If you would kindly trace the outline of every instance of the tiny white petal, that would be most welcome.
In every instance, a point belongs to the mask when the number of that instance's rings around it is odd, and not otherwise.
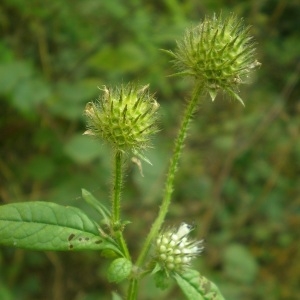
[[[178,237],[181,238],[188,234],[189,234],[189,233],[191,230],[192,226],[185,223],[182,223],[179,228],[177,232]]]
[[[188,239],[187,237],[183,237],[181,240],[181,243],[185,243],[189,240]]]
[[[185,237],[180,243],[178,246],[181,250],[182,249],[186,247],[187,245],[186,244],[187,240]]]
[[[179,238],[177,234],[173,234],[172,237],[173,242],[174,241],[178,241]]]
[[[198,247],[196,246],[192,247],[183,249],[183,253],[188,254],[196,254],[198,251]]]

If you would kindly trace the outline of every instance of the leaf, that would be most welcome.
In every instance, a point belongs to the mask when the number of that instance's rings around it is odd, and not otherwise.
[[[162,290],[164,290],[169,287],[170,283],[170,278],[166,273],[164,270],[160,270],[154,274],[154,280],[156,287]]]
[[[175,274],[174,277],[183,292],[189,300],[224,300],[224,299],[216,285],[204,277],[200,275],[200,273],[195,270],[187,270],[184,274]]]
[[[107,272],[107,277],[109,282],[114,282],[118,283],[122,281],[127,278],[130,274],[131,273],[132,265],[131,261],[127,259],[122,257],[123,258],[118,258],[113,261],[109,267],[108,271]]]
[[[82,195],[83,199],[97,211],[103,217],[106,224],[109,224],[110,222],[111,214],[107,207],[100,202],[88,191],[84,189],[82,189]]]
[[[36,250],[64,251],[95,250],[103,250],[110,249],[122,255],[122,254],[112,239],[99,236],[98,225],[79,209],[74,207],[69,207],[47,202],[40,202],[31,202],[8,204],[0,207],[0,244],[13,247]]]

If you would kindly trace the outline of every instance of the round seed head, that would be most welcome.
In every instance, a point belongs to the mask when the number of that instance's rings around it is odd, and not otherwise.
[[[88,103],[85,110],[85,114],[87,118],[88,130],[84,133],[104,140],[118,150],[125,152],[132,152],[136,155],[150,146],[151,135],[158,131],[156,124],[157,118],[157,110],[159,106],[153,95],[149,95],[148,86],[137,87],[136,85],[128,84],[115,89],[104,87],[98,101]]]
[[[239,84],[245,83],[245,81],[254,68],[260,66],[260,63],[254,58],[255,54],[254,44],[252,38],[249,34],[249,27],[244,27],[242,23],[244,23],[232,14],[227,18],[223,18],[221,15],[210,18],[205,18],[204,21],[197,26],[188,30],[182,40],[177,43],[177,48],[175,52],[167,51],[174,58],[174,62],[180,72],[173,75],[188,75],[193,77],[198,85],[202,86],[209,94],[213,101],[220,90],[221,90],[237,99],[243,104],[242,100],[237,93]]]

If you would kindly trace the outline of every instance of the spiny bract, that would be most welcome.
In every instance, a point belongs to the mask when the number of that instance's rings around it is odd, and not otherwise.
[[[210,18],[205,18],[204,21],[197,26],[187,31],[183,39],[177,43],[177,48],[175,52],[167,51],[174,58],[174,62],[180,72],[173,75],[189,75],[195,78],[196,84],[199,85],[210,94],[212,100],[214,100],[219,90],[222,90],[237,99],[243,104],[242,100],[237,93],[239,84],[244,83],[250,72],[260,64],[254,57],[255,50],[252,38],[249,34],[249,27],[242,27],[242,20],[238,20],[232,13],[228,18],[223,19],[221,15]]]
[[[115,89],[108,89],[105,85],[102,90],[103,92],[96,103],[92,102],[88,103],[85,110],[85,114],[88,119],[88,129],[85,133],[102,139],[106,141],[116,149],[125,152],[131,151],[135,154],[140,154],[140,152],[150,146],[150,138],[153,133],[157,132],[156,120],[157,110],[159,106],[153,96],[148,93],[148,85],[139,87],[133,84],[127,84]]]

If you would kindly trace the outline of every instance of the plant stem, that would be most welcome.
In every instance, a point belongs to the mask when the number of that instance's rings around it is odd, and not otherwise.
[[[139,281],[135,278],[134,278],[130,280],[130,284],[129,285],[127,297],[126,299],[129,300],[136,300],[137,298],[138,282]]]
[[[136,267],[141,267],[144,262],[147,255],[151,246],[152,240],[157,236],[166,216],[171,202],[171,198],[174,188],[174,181],[180,156],[181,156],[184,143],[189,124],[197,105],[200,92],[201,92],[202,86],[196,86],[193,91],[191,98],[185,110],[179,131],[176,139],[172,157],[171,159],[166,181],[163,200],[157,217],[153,224],[149,233],[146,239],[141,252],[138,258],[136,263]],[[130,283],[128,295],[128,300],[135,300],[137,293],[136,291],[138,282],[137,283],[137,279],[133,279]]]
[[[114,158],[115,159],[114,164],[115,162],[114,169],[114,184],[113,188],[112,209],[112,226],[115,236],[115,237],[121,248],[126,258],[130,259],[130,255],[125,241],[122,232],[123,228],[122,227],[120,216],[120,208],[122,183],[123,179],[122,164],[123,154],[121,151],[117,150],[115,153]]]
[[[122,179],[123,181],[122,174],[122,156],[123,156],[122,152],[117,150],[114,157],[115,161],[114,162],[114,183],[113,192],[112,213],[112,221],[114,225],[116,225],[120,223],[120,205],[121,197]]]

